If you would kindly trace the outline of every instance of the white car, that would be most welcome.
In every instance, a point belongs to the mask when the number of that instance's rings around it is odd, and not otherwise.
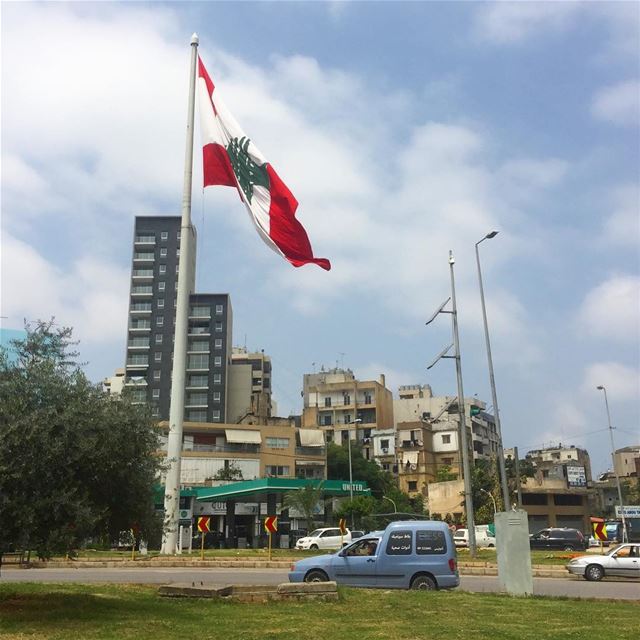
[[[351,532],[347,529],[345,534],[341,535],[340,529],[336,527],[334,528],[321,528],[313,531],[307,536],[299,539],[296,543],[296,549],[305,550],[330,549],[339,549],[344,545],[350,543],[352,540]]]
[[[566,565],[567,570],[572,574],[582,576],[589,581],[598,581],[607,576],[619,576],[631,578],[640,578],[640,544],[623,544],[611,550],[606,555],[587,555],[575,558]]]
[[[491,535],[486,525],[480,525],[475,528],[476,534],[476,546],[479,548],[485,547],[495,548],[495,537]],[[468,547],[469,542],[468,529],[464,528],[460,529],[457,529],[453,535],[454,543],[456,547]]]

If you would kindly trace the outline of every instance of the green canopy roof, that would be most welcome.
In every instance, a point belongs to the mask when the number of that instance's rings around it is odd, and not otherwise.
[[[283,493],[304,488],[309,485],[316,486],[322,482],[322,490],[325,495],[344,496],[350,495],[350,481],[336,480],[328,480],[322,481],[301,479],[277,478],[264,478],[248,481],[236,482],[216,487],[194,487],[190,489],[195,493],[197,501],[210,501],[214,502],[227,500],[254,499],[269,493]],[[353,495],[370,495],[371,491],[365,481],[353,481]],[[194,495],[194,493],[183,495]]]

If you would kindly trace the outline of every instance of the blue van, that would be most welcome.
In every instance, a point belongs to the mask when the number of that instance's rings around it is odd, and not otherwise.
[[[451,533],[446,523],[435,521],[401,521],[392,523],[383,531],[361,537],[337,553],[307,558],[292,564],[289,578],[289,582],[308,582],[335,581],[339,584],[349,586],[431,590],[443,588],[453,588],[459,586],[459,576],[457,568],[456,550]]]

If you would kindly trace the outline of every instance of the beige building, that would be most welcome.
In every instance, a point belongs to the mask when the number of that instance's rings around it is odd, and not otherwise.
[[[566,447],[559,446],[529,451],[526,457],[532,461],[535,469],[535,475],[522,484],[522,508],[527,511],[530,531],[535,532],[547,527],[572,527],[584,532],[590,532],[590,522],[591,508],[595,495],[592,482],[590,460],[587,450],[572,446]]]
[[[272,390],[271,379],[272,369],[270,356],[266,355],[263,350],[259,352],[249,352],[246,348],[233,346],[229,371],[227,395],[227,413],[229,422],[239,422],[248,416],[256,416],[263,420],[272,416]]]
[[[103,380],[103,388],[107,393],[117,395],[121,394],[124,386],[125,378],[125,368],[117,368],[114,373],[114,375]]]
[[[640,446],[629,446],[616,450],[614,455],[615,473],[618,476],[622,478],[631,477],[640,477]]]
[[[321,428],[325,433],[327,442],[346,444],[349,438],[356,441],[362,448],[364,456],[368,459],[373,459],[373,431],[390,428],[394,425],[392,392],[385,387],[385,378],[382,374],[378,381],[361,381],[356,379],[352,370],[337,369],[304,375],[303,382],[304,405],[301,425],[305,428]]]
[[[217,479],[226,478],[229,470],[239,470],[243,480],[272,477],[279,478],[326,478],[326,450],[322,431],[315,429],[298,429],[291,420],[282,418],[270,418],[263,424],[229,424],[185,422],[183,428],[183,445],[180,483],[197,486],[210,485]],[[162,449],[166,454],[166,447],[169,424],[163,421],[158,425],[162,432]],[[247,422],[257,419],[248,417]]]

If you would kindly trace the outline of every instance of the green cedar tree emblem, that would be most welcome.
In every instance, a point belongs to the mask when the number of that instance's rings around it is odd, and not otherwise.
[[[226,147],[231,164],[239,184],[247,199],[250,205],[252,198],[254,185],[265,186],[268,190],[270,185],[266,165],[258,165],[249,156],[247,150],[251,140],[244,135],[241,139],[233,138]]]

